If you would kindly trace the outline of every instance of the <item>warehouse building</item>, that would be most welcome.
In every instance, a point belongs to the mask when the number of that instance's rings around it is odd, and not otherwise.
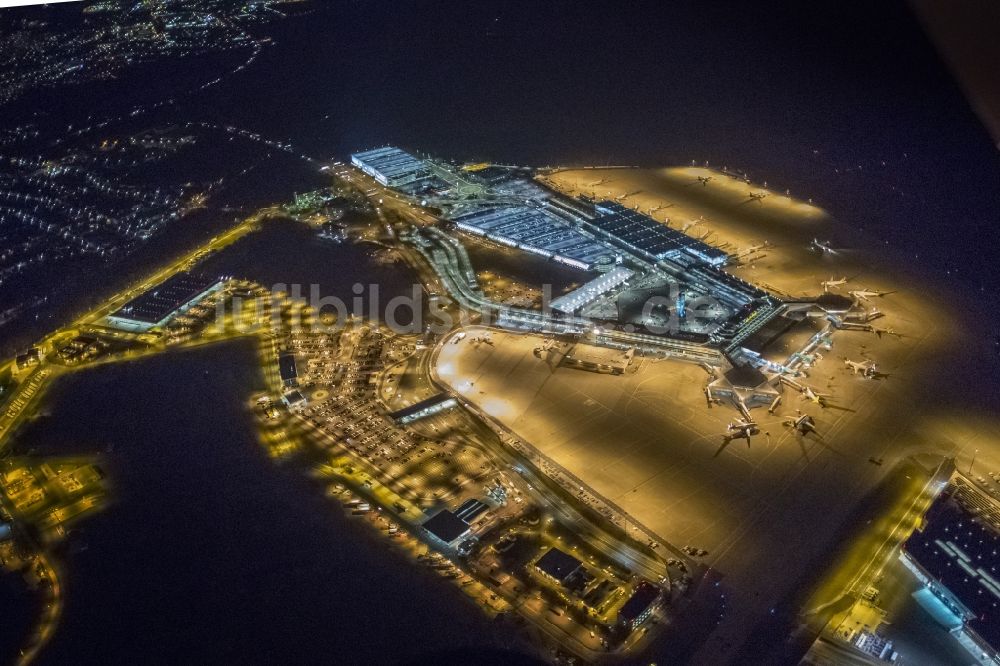
[[[568,579],[578,572],[582,566],[582,562],[576,558],[555,547],[549,549],[549,550],[536,561],[535,565],[538,570],[546,575],[559,584],[565,585]]]
[[[614,251],[556,216],[540,208],[525,206],[512,206],[497,208],[487,208],[455,218],[454,222],[459,229],[487,238],[498,243],[533,253],[581,270],[592,270],[600,266],[613,266],[618,259]]]
[[[397,187],[410,184],[427,178],[431,175],[424,162],[410,154],[396,147],[383,147],[367,151],[352,154],[351,159],[352,164],[384,186],[391,187]]]
[[[224,282],[218,278],[192,273],[179,273],[133,299],[106,318],[108,324],[119,329],[142,332],[164,325],[173,317],[186,311],[207,296],[222,289]]]
[[[468,534],[471,528],[466,522],[447,509],[443,509],[424,523],[422,527],[427,533],[446,545],[450,546]]]
[[[452,546],[465,538],[471,531],[471,525],[488,512],[489,506],[483,502],[474,498],[467,500],[456,510],[443,509],[423,523],[422,527],[427,533],[447,546]]]

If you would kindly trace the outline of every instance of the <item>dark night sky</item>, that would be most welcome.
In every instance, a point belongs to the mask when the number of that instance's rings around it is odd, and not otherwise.
[[[906,3],[776,2],[765,4],[691,1],[676,2],[596,3],[563,2],[315,3],[322,11],[262,28],[277,42],[247,71],[142,123],[205,119],[252,128],[274,138],[289,138],[306,153],[325,158],[376,144],[393,143],[447,157],[531,164],[687,164],[692,160],[745,169],[755,180],[814,200],[844,222],[844,242],[851,244],[850,228],[864,228],[878,243],[919,262],[934,278],[989,299],[1000,289],[1000,273],[992,269],[1000,258],[1000,155]],[[72,119],[109,108],[109,98],[83,90],[63,92],[45,111]],[[71,6],[20,11],[71,12]],[[157,69],[157,79],[171,68],[166,62]]]
[[[286,60],[277,90],[260,104],[258,91],[251,86],[212,107],[222,117],[245,114],[245,122],[294,137],[314,149],[341,155],[359,147],[389,142],[461,159],[488,159],[533,164],[684,164],[696,160],[746,169],[753,178],[817,201],[850,227],[863,228],[903,256],[916,258],[933,276],[989,298],[1000,286],[995,267],[1000,240],[1000,159],[987,133],[905,3],[772,3],[767,6],[716,2],[677,2],[592,5],[576,3],[454,3],[433,6],[352,4],[327,14],[322,43],[313,42],[316,26],[289,35],[296,57]]]

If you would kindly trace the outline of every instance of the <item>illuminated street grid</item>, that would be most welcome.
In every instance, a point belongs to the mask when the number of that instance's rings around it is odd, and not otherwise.
[[[289,336],[287,345],[305,371],[299,378],[302,389],[312,394],[314,400],[298,414],[298,423],[285,424],[280,417],[270,418],[264,402],[260,411],[266,439],[278,456],[298,450],[289,443],[289,431],[295,431],[331,456],[316,468],[347,482],[355,480],[356,493],[381,507],[376,513],[393,516],[399,526],[420,536],[420,524],[442,507],[455,507],[471,497],[488,502],[490,510],[472,525],[472,553],[458,560],[454,549],[438,544],[457,566],[476,577],[475,598],[489,608],[500,599],[542,625],[542,630],[585,652],[613,647],[625,637],[613,631],[618,609],[630,595],[633,574],[558,523],[561,516],[539,507],[538,490],[501,466],[493,450],[499,443],[462,410],[444,413],[401,427],[386,415],[391,408],[419,400],[427,388],[399,386],[400,370],[415,362],[415,372],[426,372],[429,349],[418,350],[415,336],[400,336],[363,320],[353,320],[338,334],[297,332]],[[522,535],[535,557],[546,542],[563,542],[594,566],[594,575],[584,588],[572,594],[534,575],[526,562],[504,559],[492,546],[516,535]],[[351,514],[364,514],[367,510],[348,504]],[[380,407],[377,396],[387,403]]]
[[[254,399],[263,444],[279,459],[302,454],[312,460],[315,477],[337,479],[329,487],[350,512],[386,529],[424,564],[430,561],[491,613],[516,609],[542,644],[556,645],[575,653],[592,655],[611,649],[631,648],[637,640],[616,629],[617,609],[630,597],[635,572],[618,563],[623,556],[606,536],[591,541],[580,534],[605,534],[593,520],[547,498],[542,483],[523,466],[514,475],[492,448],[500,446],[490,431],[461,409],[402,428],[385,415],[392,409],[429,391],[426,385],[391,391],[396,371],[417,362],[416,372],[427,378],[429,349],[412,336],[398,336],[372,323],[355,319],[333,334],[316,325],[330,321],[299,302],[250,283],[224,278],[221,289],[210,292],[148,331],[122,330],[108,315],[125,303],[256,229],[273,211],[265,211],[212,240],[37,344],[37,362],[15,370],[16,390],[0,425],[7,434],[24,418],[54,377],[103,364],[138,359],[168,349],[215,343],[248,335],[256,336],[269,393]],[[12,469],[4,479],[6,513],[16,526],[35,520],[57,540],[70,522],[99,507],[104,488],[92,467],[46,461],[37,468],[26,464]],[[537,579],[524,562],[515,566],[498,561],[493,543],[512,536],[512,528],[524,533],[533,560],[549,542],[562,542],[594,572],[586,587],[572,593]],[[420,525],[441,506],[455,506],[471,496],[487,500],[491,509],[473,525],[472,552],[460,558],[453,548],[428,543]],[[34,654],[51,634],[61,606],[55,572],[47,563],[47,547],[22,535],[4,559],[9,567],[47,580],[51,614],[42,620],[25,653]],[[308,402],[285,409],[280,400],[287,396],[277,369],[277,356],[292,351],[301,362],[300,387]],[[665,564],[655,580],[667,581]],[[384,394],[391,406],[376,399]]]
[[[637,649],[649,635],[616,627],[617,613],[641,578],[663,587],[665,601],[677,601],[707,566],[721,573],[732,603],[695,661],[714,664],[744,642],[746,628],[790,593],[860,499],[902,462],[925,472],[899,494],[904,516],[858,540],[861,565],[830,572],[809,601],[812,611],[868,590],[928,499],[928,461],[945,455],[995,471],[997,455],[983,438],[993,423],[949,418],[927,409],[924,361],[950,339],[933,304],[884,278],[871,276],[846,253],[832,255],[810,241],[825,228],[821,211],[773,194],[746,199],[746,185],[700,168],[658,171],[550,172],[547,184],[571,193],[583,182],[620,180],[608,194],[654,211],[673,199],[672,212],[711,228],[708,237],[740,260],[733,273],[791,302],[834,301],[816,294],[850,292],[859,311],[878,299],[877,323],[829,328],[829,317],[806,317],[758,357],[782,398],[767,409],[705,394],[726,368],[682,361],[693,348],[663,356],[657,342],[638,344],[622,375],[587,372],[560,362],[577,345],[579,358],[592,358],[585,344],[643,340],[604,331],[583,339],[469,326],[440,337],[397,334],[373,322],[352,319],[331,333],[329,315],[256,285],[224,278],[223,287],[151,331],[136,333],[110,328],[106,316],[131,299],[241,238],[278,210],[263,210],[36,343],[37,359],[7,363],[14,385],[0,418],[0,447],[57,376],[106,363],[140,358],[165,350],[254,335],[269,390],[251,401],[264,445],[280,460],[305,456],[314,475],[351,515],[368,521],[422,563],[454,581],[489,613],[513,609],[529,622],[531,636],[590,659],[610,649]],[[60,607],[59,582],[46,545],[27,538],[20,526],[34,520],[56,541],[67,523],[99,505],[104,483],[86,461],[25,461],[3,470],[3,517],[14,524],[18,539],[3,541],[4,565],[42,583],[50,601],[25,654],[35,654],[55,627]],[[460,247],[439,236],[456,264],[443,268],[412,242],[437,222],[411,200],[379,186],[366,176],[337,167],[334,173],[370,197],[378,223],[358,228],[357,235],[379,239],[417,270],[425,284],[452,313],[469,297],[486,301]],[[429,536],[421,525],[441,508],[455,508],[472,497],[489,506],[458,543],[445,544]],[[538,571],[537,559],[554,547],[576,556],[587,572],[583,586],[572,591]],[[387,415],[444,389],[451,388],[464,405],[402,427]],[[296,355],[299,402],[282,382],[276,359],[284,352]],[[740,409],[756,421],[750,444],[731,436]],[[813,431],[799,430],[799,414],[812,417]],[[463,294],[456,285],[471,274],[474,281]],[[847,286],[833,278],[850,274]]]

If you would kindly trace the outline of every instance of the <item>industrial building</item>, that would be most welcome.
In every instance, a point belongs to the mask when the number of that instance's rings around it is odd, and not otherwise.
[[[610,271],[588,282],[576,289],[552,301],[551,305],[552,309],[569,314],[576,312],[597,300],[600,296],[621,285],[634,275],[634,271],[622,266],[618,266]]]
[[[423,524],[423,528],[432,536],[446,545],[450,546],[463,539],[471,530],[471,524],[484,515],[490,506],[479,500],[473,498],[467,500],[454,512],[448,509],[443,509]]]
[[[487,208],[455,218],[454,222],[459,229],[485,237],[498,243],[550,258],[563,264],[583,270],[592,270],[602,266],[609,268],[619,261],[613,250],[542,208],[527,206],[512,206],[497,208]]]
[[[285,387],[294,387],[298,384],[297,375],[296,362],[294,354],[286,352],[279,355],[279,372],[282,382]]]
[[[396,147],[384,147],[353,154],[351,158],[352,164],[384,186],[391,187],[397,187],[410,184],[430,177],[430,172],[423,161]]]
[[[291,412],[297,413],[303,411],[308,404],[308,401],[299,390],[295,390],[293,389],[283,394],[282,400]]]
[[[220,278],[184,272],[176,274],[165,281],[133,299],[106,318],[107,324],[124,330],[143,332],[163,325],[174,316],[184,312],[206,296],[221,289],[224,283]]]
[[[914,596],[937,622],[947,629],[981,663],[1000,663],[1000,530],[996,527],[1000,520],[1000,503],[980,491],[957,474],[926,514],[922,529],[915,531],[904,545],[899,559],[925,586],[922,596]]]
[[[588,227],[612,243],[653,263],[683,254],[687,254],[713,266],[722,266],[728,259],[728,254],[701,241],[669,227],[646,215],[613,201],[602,201],[595,205],[596,216],[587,222]]]
[[[648,619],[656,608],[660,595],[660,591],[657,587],[646,581],[641,581],[636,587],[632,595],[618,611],[618,622],[632,630],[639,626]]]
[[[424,530],[437,539],[447,545],[451,545],[466,535],[470,530],[470,526],[464,521],[448,509],[443,509],[430,519],[423,523]]]
[[[566,581],[580,570],[582,566],[582,562],[576,558],[556,548],[550,548],[546,553],[539,558],[535,564],[537,569],[551,578],[559,584],[566,584]]]

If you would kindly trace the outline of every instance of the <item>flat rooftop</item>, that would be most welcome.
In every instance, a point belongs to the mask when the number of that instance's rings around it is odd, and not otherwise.
[[[434,516],[423,523],[423,528],[442,541],[449,544],[455,541],[469,531],[469,525],[455,514],[447,509],[443,509]]]
[[[621,265],[616,267],[579,287],[571,292],[553,300],[551,304],[551,308],[567,313],[571,313],[589,304],[607,292],[621,285],[634,275],[634,271]]]
[[[966,623],[995,649],[1000,648],[1000,532],[979,520],[955,500],[952,491],[946,491],[925,515],[925,529],[913,533],[904,546],[906,552],[975,615]]]
[[[556,548],[550,548],[536,563],[536,567],[540,570],[558,581],[563,581],[578,570],[582,564],[580,560]]]
[[[615,201],[602,201],[595,205],[597,216],[589,222],[593,226],[616,238],[631,249],[635,249],[659,259],[681,252],[685,252],[713,265],[724,263],[729,258],[726,253],[684,233],[671,228],[647,215],[628,208]]]
[[[642,615],[655,601],[659,596],[660,590],[646,581],[642,581],[636,588],[633,594],[618,612],[619,619],[629,622],[633,621]]]
[[[357,162],[381,174],[386,178],[390,180],[411,174],[427,171],[423,161],[408,153],[396,147],[383,147],[352,154],[352,162]]]
[[[733,367],[724,373],[725,378],[735,387],[752,389],[766,382],[767,378],[760,370],[749,365],[744,364]]]
[[[113,317],[151,324],[156,324],[219,282],[218,277],[186,272],[177,274],[133,299],[112,314]]]
[[[391,413],[390,417],[397,421],[418,414],[424,410],[435,407],[454,399],[449,393],[441,392],[437,394]]]
[[[759,329],[753,333],[740,344],[743,347],[759,353],[764,351],[769,345],[799,322],[788,317],[782,315],[770,319]]]
[[[295,358],[294,354],[290,353],[283,353],[279,355],[279,370],[282,381],[291,381],[297,379],[297,374]]]
[[[542,209],[528,206],[511,206],[498,208],[488,208],[457,217],[452,221],[462,230],[479,235],[506,245],[520,248],[585,270],[598,261],[604,259],[611,260],[616,254],[614,250],[586,235],[559,218],[546,212]]]
[[[481,501],[476,499],[470,499],[465,502],[455,511],[455,515],[464,522],[468,524],[474,522],[477,518],[488,510],[489,506]]]

